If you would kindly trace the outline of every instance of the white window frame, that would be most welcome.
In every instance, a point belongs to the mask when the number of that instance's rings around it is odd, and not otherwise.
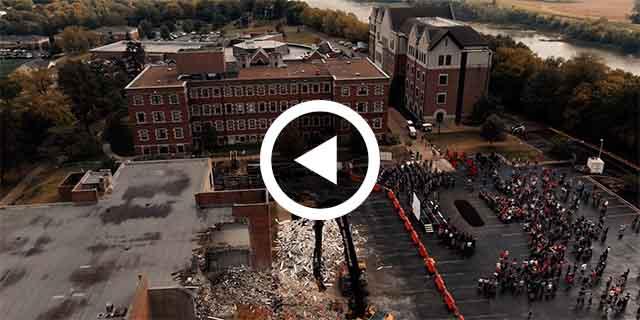
[[[156,140],[159,141],[169,140],[168,139],[168,130],[165,128],[156,128],[155,131]],[[164,132],[164,138],[161,137],[160,132]]]
[[[373,112],[375,113],[379,113],[384,112],[384,105],[383,101],[375,101],[374,103]]]
[[[166,118],[165,115],[163,111],[153,111],[152,113],[153,123],[162,123],[166,122]],[[157,120],[157,116],[160,115],[159,118],[162,118],[159,120]]]
[[[144,112],[136,112],[136,123],[138,124],[142,124],[147,123],[146,113]],[[141,121],[140,122],[139,117],[141,114],[143,118],[143,121]]]
[[[134,107],[135,106],[144,105],[144,96],[142,95],[134,95],[132,99]]]
[[[215,123],[215,127],[216,131],[224,131],[224,121],[222,120],[216,120]]]
[[[289,90],[291,94],[297,94],[298,92],[298,83],[291,83],[290,86],[290,90]]]
[[[276,85],[274,84],[268,86],[268,95],[277,95],[278,93],[278,89]]]
[[[182,120],[182,112],[178,110],[175,110],[171,112],[171,118],[173,122],[181,122]]]
[[[384,95],[384,85],[382,84],[376,84],[375,87],[374,94],[378,96]]]
[[[200,97],[204,98],[208,98],[210,95],[209,88],[205,87],[200,87],[199,89],[199,93]]]
[[[381,118],[376,118],[372,119],[372,127],[375,129],[381,129],[382,127],[383,119]]]
[[[362,86],[358,86],[357,92],[357,96],[368,96],[369,92],[369,89],[367,85],[360,85]],[[364,89],[364,93],[361,93],[361,90]]]
[[[445,92],[440,92],[436,94],[436,104],[438,105],[442,105],[447,103],[447,93]],[[444,100],[443,102],[439,102],[439,97],[442,97],[440,96],[444,96]]]
[[[246,120],[244,119],[240,119],[236,121],[236,126],[238,131],[242,131],[246,130]]]
[[[356,102],[356,112],[361,113],[367,113],[368,111],[368,103],[366,101],[362,101],[360,102]],[[361,111],[359,110],[361,105],[363,106],[364,110],[365,111]]]
[[[211,105],[207,104],[203,104],[202,107],[202,111],[201,111],[203,116],[211,116],[212,114],[212,112]]]
[[[213,107],[213,115],[221,115],[223,114],[222,105],[220,104],[214,104]]]
[[[267,127],[267,119],[259,119],[258,124],[259,129],[266,129]]]
[[[198,91],[199,93],[199,88],[190,88],[189,93],[190,98],[199,98]]]
[[[346,86],[346,85],[341,87],[341,95],[344,96],[350,96],[350,86]]]
[[[235,106],[235,113],[238,114],[244,114],[245,112],[245,108],[244,103],[236,103]]]
[[[179,104],[179,98],[177,94],[171,94],[169,97],[169,104],[171,105],[175,105]]]
[[[156,94],[154,94],[150,96],[151,105],[159,105],[163,104],[163,100],[162,95]],[[154,101],[157,97],[158,101]]]
[[[138,134],[139,141],[144,142],[149,141],[149,130],[147,129],[140,129],[142,130],[138,130],[137,134]]]
[[[173,127],[173,132],[175,140],[176,139],[184,139],[184,129],[181,127],[175,127],[174,129]]]
[[[249,130],[255,130],[257,126],[256,121],[256,119],[248,119],[247,122],[247,126]]]
[[[279,108],[280,112],[284,112],[288,107],[288,101],[284,100],[285,101],[280,101],[279,104]]]
[[[235,129],[235,121],[233,120],[226,120],[226,129],[229,131],[234,131]]]
[[[211,89],[211,93],[213,97],[220,97],[222,94],[222,89],[219,87],[212,87]]]
[[[268,103],[263,101],[259,101],[261,102],[258,102],[258,106],[257,111],[259,113],[264,113],[268,111]]]
[[[255,94],[255,88],[252,86],[246,86],[245,89],[246,96],[254,96]]]
[[[258,96],[265,96],[265,91],[266,93],[265,86],[263,85],[258,85],[256,88],[256,92]]]
[[[447,86],[448,84],[448,74],[439,74],[438,79],[438,85],[441,86]],[[444,77],[445,81],[443,84],[441,81]]]
[[[269,107],[268,109],[270,113],[274,113],[278,112],[278,105],[277,101],[269,101]]]
[[[199,105],[191,105],[190,107],[191,115],[194,116],[200,116],[202,113],[201,106]]]
[[[194,134],[202,132],[202,123],[199,121],[194,121],[192,124],[192,130]]]

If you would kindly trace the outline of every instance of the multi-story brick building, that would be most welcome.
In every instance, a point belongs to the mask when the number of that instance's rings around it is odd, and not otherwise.
[[[280,50],[267,51],[263,47],[248,51],[240,50],[230,58],[228,50],[216,49],[179,52],[176,56],[175,64],[149,66],[126,87],[130,117],[134,130],[134,142],[137,154],[185,154],[198,149],[207,126],[215,130],[218,145],[256,143],[260,141],[275,118],[288,108],[301,102],[318,99],[333,100],[354,108],[368,121],[377,135],[384,133],[386,126],[386,110],[388,102],[389,77],[368,59],[327,59],[316,52],[305,54],[299,59],[284,60]],[[314,116],[302,119],[297,124],[305,136],[314,135],[326,127],[347,128],[345,124],[336,124],[331,116]]]
[[[445,118],[455,119],[457,123],[465,116],[471,114],[474,104],[487,92],[492,54],[484,38],[472,28],[456,20],[450,5],[439,5],[415,8],[373,8],[370,18],[370,57],[392,77],[392,103],[399,107],[404,107],[421,121],[432,120],[440,113]]]

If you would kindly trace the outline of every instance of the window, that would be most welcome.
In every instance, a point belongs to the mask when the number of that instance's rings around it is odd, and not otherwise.
[[[180,111],[175,110],[171,112],[172,120],[172,121],[177,122],[183,121],[182,120],[182,112]]]
[[[298,85],[297,83],[294,83],[290,84],[290,90],[291,94],[297,94],[298,92]]]
[[[348,86],[342,86],[341,89],[341,95],[344,96],[349,96],[350,94],[350,87]]]
[[[260,119],[259,122],[259,128],[262,129],[266,129],[267,127],[267,120],[265,119]]]
[[[280,112],[284,112],[288,107],[288,102],[286,101],[280,101]]]
[[[245,95],[243,93],[243,87],[239,86],[235,86],[236,87],[233,87],[234,94],[237,98],[238,97]]]
[[[374,118],[372,121],[372,125],[374,129],[381,129],[382,127],[382,119],[380,118]]]
[[[153,118],[154,122],[164,122],[165,120],[165,116],[164,112],[158,111],[154,111],[153,114]]]
[[[261,113],[265,113],[266,111],[266,103],[264,102],[259,102],[258,105],[258,112]]]
[[[277,102],[273,101],[270,101],[269,106],[269,112],[273,113],[277,112]]]
[[[221,91],[220,87],[213,87],[212,89],[212,93],[214,97],[220,97],[221,95]]]
[[[148,141],[149,139],[149,130],[145,129],[141,130],[138,130],[138,137],[140,141]]]
[[[446,104],[447,93],[437,93],[436,99],[436,103],[439,104]]]
[[[375,89],[374,94],[380,96],[380,95],[384,95],[384,85],[380,84],[377,84],[375,87]]]
[[[374,103],[374,108],[373,112],[374,112],[378,113],[383,112],[383,102],[381,101],[377,101],[375,102]]]
[[[448,83],[448,74],[440,74],[439,77],[439,82],[438,80],[439,85],[447,85]]]
[[[357,95],[360,96],[367,96],[368,94],[368,87],[366,86],[359,86],[358,88]]]
[[[312,87],[312,92],[314,93],[318,93],[320,92],[320,88],[319,84],[313,84]]]
[[[256,92],[257,90],[257,95],[262,96],[266,95],[265,94],[265,87],[262,85],[258,85],[256,89],[257,89]]]
[[[169,152],[169,147],[165,145],[163,146],[159,146],[159,153],[162,154],[168,154]]]
[[[222,120],[217,120],[216,119],[215,124],[216,131],[224,131],[224,121]]]
[[[145,123],[146,121],[145,113],[143,112],[138,112],[137,111],[136,116],[137,123]]]
[[[154,105],[158,105],[162,104],[162,96],[160,95],[152,95],[151,98],[151,104]]]
[[[232,88],[228,86],[225,86],[224,89],[224,95],[225,97],[229,97],[233,96]]]
[[[323,91],[324,93],[328,93],[331,92],[331,87],[330,83],[323,83]]]
[[[192,88],[189,90],[189,94],[190,98],[198,98],[198,88]]]
[[[144,103],[144,96],[140,95],[134,95],[133,98],[133,105],[143,105]]]
[[[255,103],[251,102],[246,104],[246,113],[254,113],[256,112],[255,107]]]
[[[269,85],[268,92],[269,95],[275,95],[277,94],[277,90],[275,85]]]
[[[179,127],[177,127],[173,129],[174,133],[174,138],[177,139],[183,139],[184,137],[184,135],[183,128]]]
[[[194,116],[200,116],[201,112],[201,107],[198,105],[193,105],[189,108],[191,108],[191,115]]]
[[[439,55],[438,58],[438,65],[440,66],[444,65],[444,59],[445,59],[443,55]]]
[[[288,89],[286,84],[280,86],[280,91],[279,89],[280,94],[287,94]]]
[[[235,124],[234,120],[227,120],[226,122],[226,126],[227,130],[231,130],[229,131],[235,130]]]
[[[192,123],[192,127],[193,133],[200,133],[202,130],[202,126],[201,122],[197,121]]]
[[[223,113],[222,106],[221,104],[214,104],[213,109],[213,114],[216,115],[221,115]]]
[[[446,55],[445,64],[448,66],[452,64],[452,56],[450,55]]]
[[[202,115],[205,116],[210,116],[212,113],[211,106],[207,104],[203,104],[205,105],[202,105]]]
[[[248,122],[248,129],[252,130],[255,129],[256,129],[256,120],[254,119],[248,119],[247,124]]]
[[[306,84],[302,84],[301,87],[301,93],[305,94],[308,93],[308,85]]]
[[[173,94],[169,96],[169,104],[176,105],[179,103],[178,96],[179,95]]]
[[[246,91],[246,95],[249,96],[254,96],[254,87],[252,86],[247,86],[245,90]]]
[[[200,97],[204,98],[208,98],[209,96],[209,88],[200,88],[200,92],[199,90]]]
[[[367,111],[367,103],[365,102],[357,102],[356,107],[357,112],[360,113],[366,113]]]
[[[165,128],[159,128],[155,130],[156,138],[156,140],[167,140],[168,138],[168,130]]]
[[[246,120],[242,119],[238,120],[237,121],[237,129],[240,130],[245,130],[246,128]]]
[[[225,114],[233,114],[234,112],[234,105],[230,103],[226,103],[225,106]]]
[[[234,106],[236,106],[236,113],[239,114],[244,114],[245,108],[244,109],[244,104],[242,103],[238,103]]]

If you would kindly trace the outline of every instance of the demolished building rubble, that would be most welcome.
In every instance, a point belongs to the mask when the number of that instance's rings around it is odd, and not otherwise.
[[[278,235],[274,242],[274,261],[271,271],[255,271],[243,266],[230,268],[209,281],[202,281],[196,298],[198,313],[201,319],[228,319],[239,314],[249,306],[269,310],[269,315],[261,318],[268,319],[338,319],[345,313],[346,303],[332,287],[338,274],[338,269],[344,261],[342,239],[337,224],[333,221],[326,222],[323,231],[323,276],[329,290],[320,293],[313,277],[312,259],[315,242],[312,220],[297,220],[278,223]],[[362,235],[353,230],[354,241],[357,247],[361,247],[365,240]]]

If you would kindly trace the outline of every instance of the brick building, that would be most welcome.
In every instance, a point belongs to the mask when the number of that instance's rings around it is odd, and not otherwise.
[[[471,113],[476,102],[487,92],[492,54],[487,43],[480,34],[470,27],[457,21],[450,5],[441,5],[413,8],[373,8],[370,18],[370,58],[392,77],[392,89],[393,103],[406,109],[420,121],[433,121],[439,113],[445,118],[453,119],[457,122]]]
[[[250,144],[260,142],[270,124],[286,109],[301,102],[318,99],[331,100],[350,106],[361,114],[370,124],[375,133],[379,135],[385,132],[389,85],[389,77],[368,59],[328,59],[316,52],[305,53],[302,57],[289,57],[283,54],[282,49],[268,50],[255,44],[241,46],[230,58],[229,51],[221,48],[177,52],[174,64],[149,66],[126,87],[130,119],[134,129],[134,142],[137,154],[186,154],[198,149],[207,126],[216,131],[217,144]],[[347,128],[346,124],[338,123],[328,115],[300,119],[297,125],[306,137],[314,135],[326,127]]]

